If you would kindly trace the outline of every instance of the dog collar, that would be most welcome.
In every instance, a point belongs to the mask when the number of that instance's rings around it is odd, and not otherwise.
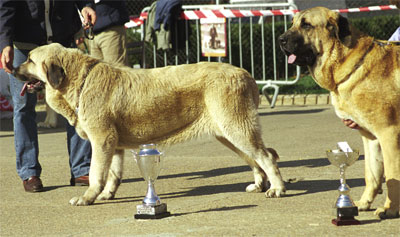
[[[374,40],[374,42],[381,46],[385,46],[390,45],[400,46],[400,41],[386,41]]]
[[[99,62],[100,61],[95,61],[95,62],[88,66],[87,72],[86,73],[83,77],[83,81],[78,92],[78,98],[77,105],[75,109],[75,114],[78,115],[79,110],[79,106],[80,96],[83,90],[86,80],[86,79],[89,75],[92,70]]]
[[[368,48],[359,60],[353,67],[352,71],[343,79],[337,83],[336,84],[336,88],[341,84],[347,81],[351,76],[354,73],[360,68],[363,63],[365,59],[365,58],[369,52],[373,49],[374,45],[374,43],[377,43],[377,41],[375,41],[371,43]]]

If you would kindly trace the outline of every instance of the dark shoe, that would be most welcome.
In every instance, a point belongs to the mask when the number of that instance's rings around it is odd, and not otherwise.
[[[43,191],[43,187],[42,182],[39,177],[35,176],[32,176],[28,179],[23,181],[23,185],[26,192],[39,192]]]
[[[71,178],[70,183],[71,186],[88,186],[89,184],[89,177],[88,175],[84,175],[86,176],[82,176],[77,178]]]

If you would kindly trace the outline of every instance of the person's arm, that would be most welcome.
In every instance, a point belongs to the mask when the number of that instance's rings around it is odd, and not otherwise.
[[[18,1],[6,0],[0,0],[0,47],[1,57],[0,59],[4,69],[6,72],[11,73],[13,66],[12,66],[14,54],[13,47],[13,40],[15,20],[15,15],[17,6],[16,5]]]

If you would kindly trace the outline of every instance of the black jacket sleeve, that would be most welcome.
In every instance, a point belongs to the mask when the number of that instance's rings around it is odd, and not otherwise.
[[[17,1],[7,0],[0,0],[0,52],[7,46],[12,46],[15,24],[15,18],[16,8]]]

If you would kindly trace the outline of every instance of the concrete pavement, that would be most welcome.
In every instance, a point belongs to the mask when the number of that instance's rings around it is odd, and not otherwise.
[[[373,211],[361,212],[358,218],[362,224],[358,226],[337,227],[331,224],[334,210],[333,206],[338,195],[339,173],[337,168],[329,164],[324,151],[334,148],[339,141],[348,141],[353,147],[362,150],[362,143],[357,131],[346,128],[335,115],[331,105],[297,106],[278,106],[272,110],[264,102],[259,110],[264,142],[269,147],[275,148],[281,157],[279,164],[283,178],[287,181],[287,196],[279,199],[268,199],[261,193],[248,193],[244,191],[247,185],[253,182],[253,177],[249,167],[232,152],[212,138],[204,138],[167,148],[164,166],[156,183],[156,190],[163,202],[167,203],[172,216],[161,220],[135,220],[133,216],[145,193],[146,187],[129,151],[126,151],[125,172],[123,182],[114,200],[108,201],[97,201],[94,205],[86,207],[75,207],[68,204],[70,198],[84,193],[86,187],[69,187],[70,175],[66,145],[66,136],[63,125],[56,129],[40,129],[40,159],[43,169],[42,178],[45,188],[45,192],[31,194],[24,192],[22,182],[15,172],[15,154],[13,146],[13,134],[10,120],[1,120],[0,145],[0,236],[346,236],[400,236],[400,219],[382,221],[373,215]],[[364,162],[362,157],[347,170],[348,183],[352,189],[351,195],[355,201],[361,196],[364,187],[363,170]],[[375,208],[383,205],[387,187],[384,185],[384,195],[379,195],[371,207]],[[43,119],[45,112],[39,112],[39,119]]]

